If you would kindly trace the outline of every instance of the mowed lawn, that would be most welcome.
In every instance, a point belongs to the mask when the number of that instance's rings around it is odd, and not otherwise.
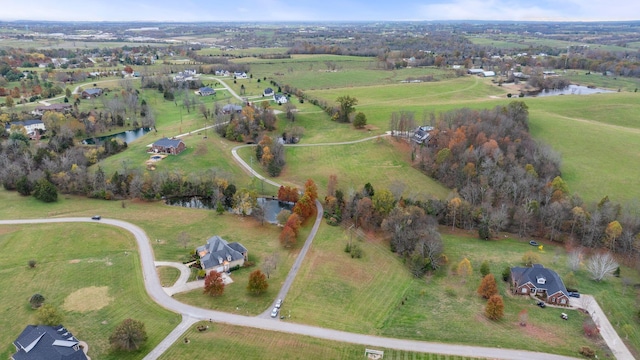
[[[410,154],[402,150],[402,145],[394,144],[396,140],[389,138],[381,138],[354,144],[329,146],[287,147],[286,152],[287,165],[280,177],[273,180],[278,181],[282,178],[299,186],[303,186],[306,180],[310,178],[315,181],[321,194],[325,193],[329,174],[337,174],[338,182],[338,187],[348,194],[350,190],[360,191],[366,183],[371,183],[374,188],[388,188],[393,185],[398,185],[404,187],[405,195],[418,199],[445,198],[449,192],[447,188],[410,166]],[[238,152],[248,163],[249,157],[254,155],[251,148],[245,148]],[[264,175],[264,171],[259,171]]]
[[[4,305],[0,309],[0,344],[0,357],[7,358],[16,351],[12,343],[26,325],[35,324],[35,311],[30,308],[29,297],[38,292],[46,298],[45,303],[58,307],[64,315],[63,325],[79,338],[89,344],[89,356],[96,359],[139,359],[157,345],[180,321],[179,316],[168,311],[153,302],[147,295],[143,285],[139,257],[134,239],[128,232],[114,227],[97,224],[45,224],[24,226],[0,225],[0,297]],[[112,352],[109,347],[108,338],[118,324],[128,317],[144,321],[149,339],[138,352],[129,354]],[[36,268],[29,269],[26,264],[31,258],[37,262]]]
[[[224,358],[229,360],[262,359],[266,360],[295,359],[363,359],[366,348],[384,351],[384,359],[401,360],[470,360],[474,358],[456,356],[419,353],[391,349],[379,348],[374,345],[366,346],[319,339],[298,335],[266,331],[223,324],[202,322],[195,325],[185,333],[181,341],[175,343],[158,359],[162,360],[179,359],[208,359],[214,357],[218,354],[224,354]],[[197,330],[197,326],[209,326],[208,330],[201,332]],[[186,337],[188,344],[183,341]]]
[[[599,350],[599,345],[584,336],[582,330],[583,314],[569,310],[570,321],[562,321],[559,314],[568,310],[551,308],[541,309],[529,298],[510,295],[500,275],[505,266],[521,266],[522,254],[532,249],[539,253],[542,263],[564,276],[568,273],[564,251],[548,244],[542,252],[528,245],[527,241],[510,238],[487,242],[478,240],[473,236],[444,234],[445,252],[450,261],[447,266],[425,279],[413,279],[398,257],[390,252],[386,243],[371,239],[358,242],[364,253],[363,259],[352,259],[344,250],[349,235],[341,229],[323,225],[282,309],[282,315],[289,316],[291,321],[363,333],[420,340],[470,344],[531,350],[577,356],[578,349],[585,345]],[[585,269],[576,272],[581,292],[595,295],[601,305],[612,316],[618,332],[624,324],[631,324],[629,339],[632,348],[638,348],[639,339],[631,337],[638,332],[633,303],[637,292],[628,288],[623,296],[619,278],[597,284],[589,279]],[[484,314],[485,301],[475,293],[480,281],[479,267],[483,260],[489,261],[491,269],[498,279],[499,290],[505,301],[505,318],[499,321],[489,321]],[[465,257],[469,258],[474,269],[474,274],[467,278],[458,277],[453,269]],[[528,326],[519,326],[519,314],[521,310],[528,310]],[[609,305],[618,296],[624,305]],[[632,272],[628,269],[624,269],[625,275]]]

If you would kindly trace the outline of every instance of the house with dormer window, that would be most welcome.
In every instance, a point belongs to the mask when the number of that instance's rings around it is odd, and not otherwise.
[[[237,242],[229,243],[227,241],[216,235],[208,239],[207,244],[197,248],[196,251],[199,257],[202,268],[207,271],[207,275],[212,270],[222,273],[223,272],[229,272],[232,267],[239,266],[243,266],[244,262],[248,260],[248,250],[241,244]]]
[[[511,289],[514,295],[523,295],[534,296],[547,303],[552,305],[565,306],[569,306],[569,294],[562,280],[556,272],[550,269],[545,268],[540,264],[533,264],[533,267],[515,267],[511,268],[510,276],[511,280]]]

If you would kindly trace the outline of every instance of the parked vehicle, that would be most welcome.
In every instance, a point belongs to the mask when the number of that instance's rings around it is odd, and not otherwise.
[[[271,317],[274,318],[276,318],[278,315],[279,309],[274,307],[271,313]]]
[[[568,296],[576,298],[580,298],[580,293],[576,291],[574,292],[568,292]]]
[[[95,215],[90,219],[95,220],[100,220],[101,218],[101,216],[99,215]]]
[[[539,306],[541,308],[545,308],[546,306],[546,304],[542,301],[538,301],[537,306]]]
[[[568,320],[568,315],[565,313],[561,313],[561,318],[564,320]]]
[[[275,308],[280,309],[282,305],[283,301],[282,299],[278,299],[275,304]]]

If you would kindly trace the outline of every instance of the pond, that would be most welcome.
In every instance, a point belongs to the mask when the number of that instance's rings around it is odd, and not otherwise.
[[[549,96],[568,95],[587,95],[601,93],[611,93],[615,91],[598,88],[593,88],[585,86],[573,84],[564,89],[556,89],[544,90],[537,93],[531,93],[526,96],[539,97]]]
[[[127,143],[127,144],[137,139],[150,132],[153,129],[147,128],[140,128],[135,130],[130,130],[110,135],[99,137],[88,138],[83,140],[82,143],[86,145],[100,145],[104,143],[104,141],[114,138],[120,139]]]
[[[184,207],[189,208],[215,210],[216,206],[216,202],[212,198],[206,197],[176,197],[174,198],[168,198],[164,201],[167,205]],[[270,198],[259,198],[257,199],[259,206],[264,207],[265,215],[265,221],[273,224],[277,223],[277,216],[280,211],[284,209],[291,211],[293,207],[294,203],[283,202]]]

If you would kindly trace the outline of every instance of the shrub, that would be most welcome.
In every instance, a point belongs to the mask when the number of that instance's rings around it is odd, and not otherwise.
[[[32,309],[36,309],[40,307],[41,307],[45,300],[44,296],[38,293],[36,293],[30,298],[30,302]]]
[[[31,259],[31,260],[28,261],[28,264],[29,268],[35,268],[36,266],[36,260]]]
[[[503,269],[502,273],[502,277],[505,282],[509,280],[511,270],[509,266],[507,266]]]
[[[480,269],[481,276],[484,277],[490,273],[490,269],[488,261],[486,261],[486,260],[482,262]]]
[[[580,349],[579,353],[584,356],[590,358],[595,356],[595,351],[589,347],[588,346],[584,346]]]
[[[538,254],[537,254],[532,251],[528,251],[523,255],[522,260],[525,266],[530,267],[534,264],[540,262],[540,258]]]

